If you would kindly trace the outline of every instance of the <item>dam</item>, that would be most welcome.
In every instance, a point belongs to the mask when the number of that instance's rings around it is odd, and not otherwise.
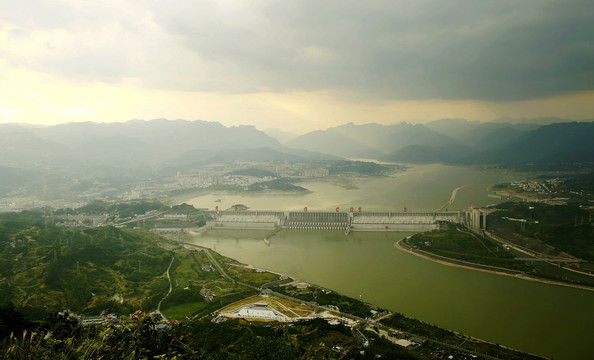
[[[224,210],[206,211],[211,220],[206,222],[206,228],[233,229],[260,229],[264,230],[285,229],[294,229],[298,230],[311,229],[336,230],[348,232],[353,231],[427,231],[439,229],[439,222],[461,223],[477,230],[484,229],[486,220],[483,211],[474,208],[469,211],[460,210],[452,212],[447,211],[429,212],[410,212],[405,210],[400,212],[386,211],[372,211],[368,212],[358,211],[341,211],[337,208],[335,212],[308,211],[306,207],[303,211],[290,211]]]

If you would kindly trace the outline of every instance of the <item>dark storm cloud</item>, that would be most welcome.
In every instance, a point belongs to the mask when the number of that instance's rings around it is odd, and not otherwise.
[[[538,1],[500,1],[330,2],[308,1],[259,3],[258,7],[239,14],[240,20],[217,9],[204,7],[204,17],[188,8],[183,13],[175,6],[161,13],[157,21],[170,31],[183,37],[190,48],[202,57],[227,63],[235,74],[255,74],[255,80],[239,85],[247,90],[259,91],[263,89],[284,90],[299,88],[311,90],[326,88],[348,89],[389,98],[423,99],[428,98],[510,100],[540,97],[575,91],[592,89],[594,82],[592,67],[594,60],[592,37],[594,30],[591,19],[593,5],[588,1]]]
[[[0,5],[0,20],[19,25],[21,31],[43,28],[65,27],[74,33],[82,29],[111,29],[112,43],[91,38],[73,48],[62,49],[34,58],[4,51],[0,55],[23,66],[97,78],[137,77],[147,86],[179,90],[216,91],[229,93],[246,92],[334,89],[379,99],[452,99],[519,100],[594,89],[594,51],[591,1],[581,0],[560,1],[542,0],[510,1],[338,1],[190,1],[141,1],[122,9],[117,6],[85,7],[79,2],[63,3],[53,11],[46,1],[41,3],[44,13],[38,13],[34,5]],[[137,20],[149,14],[150,24]]]

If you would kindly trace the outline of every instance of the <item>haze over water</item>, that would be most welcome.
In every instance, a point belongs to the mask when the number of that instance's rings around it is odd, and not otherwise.
[[[433,165],[416,165],[401,173],[396,174],[395,177],[382,177],[360,178],[352,182],[359,189],[348,189],[326,179],[320,180],[303,181],[298,184],[312,192],[305,194],[266,193],[262,194],[255,193],[247,194],[210,193],[190,199],[189,203],[197,207],[228,209],[235,204],[243,204],[254,210],[302,210],[306,205],[310,210],[323,211],[334,211],[336,205],[345,210],[352,206],[356,208],[360,206],[365,210],[401,211],[405,206],[410,211],[435,211],[449,201],[453,189],[465,185],[469,185],[458,192],[456,199],[448,208],[451,212],[461,207],[478,206],[495,203],[495,200],[487,196],[486,188],[492,184],[525,178],[525,175],[511,174],[486,174],[471,168],[435,164]]]
[[[283,231],[271,238],[269,247],[262,241],[266,232],[252,231],[213,230],[193,239],[195,243],[213,248],[222,254],[252,265],[287,274],[343,293],[391,310],[480,338],[541,355],[562,359],[582,359],[590,357],[591,330],[594,325],[594,292],[540,283],[441,265],[401,251],[393,247],[393,242],[412,233],[351,233],[348,237],[337,231]],[[472,205],[484,205],[495,201],[486,196],[486,187],[491,184],[525,177],[520,175],[486,174],[474,169],[439,165],[414,166],[393,178],[376,178],[357,181],[358,190],[346,190],[328,181],[314,181],[301,184],[313,192],[306,195],[263,195],[237,196],[229,194],[205,195],[192,199],[191,203],[197,207],[225,208],[237,203],[242,203],[254,209],[299,209],[306,205],[315,210],[330,210],[337,206],[362,206],[366,209],[401,210],[404,205],[412,210],[435,210],[448,201],[453,189],[466,184],[471,184],[459,191],[451,210]]]

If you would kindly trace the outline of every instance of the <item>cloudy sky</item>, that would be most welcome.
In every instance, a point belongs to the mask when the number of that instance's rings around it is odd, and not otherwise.
[[[450,116],[485,121],[501,117],[529,117],[554,116],[580,120],[594,118],[594,7],[591,0],[519,0],[312,1],[223,0],[217,1],[21,0],[0,2],[0,123],[17,122],[48,124],[76,121],[125,121],[130,119],[177,118],[218,121],[226,125],[253,124],[262,129],[274,127],[298,133],[348,122],[365,123],[425,122]]]

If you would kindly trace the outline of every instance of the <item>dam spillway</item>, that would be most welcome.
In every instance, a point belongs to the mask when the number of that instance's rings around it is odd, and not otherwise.
[[[347,213],[343,212],[288,212],[287,220],[285,224],[285,228],[292,229],[320,229],[345,230],[349,227],[349,221]]]
[[[439,222],[466,223],[468,217],[464,211],[448,212],[392,212],[388,211],[354,212],[337,211],[333,212],[305,211],[264,211],[248,210],[244,211],[222,210],[206,211],[210,219],[206,224],[208,228],[235,229],[256,229],[271,230],[280,228],[289,229],[319,229],[348,231],[427,231],[439,228]]]

